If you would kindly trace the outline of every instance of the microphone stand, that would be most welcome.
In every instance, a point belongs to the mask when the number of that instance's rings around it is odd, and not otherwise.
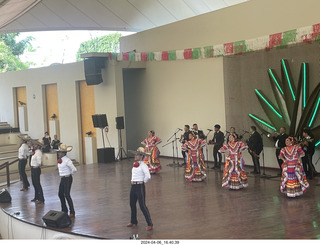
[[[168,146],[166,145],[172,144],[173,156],[172,155],[173,161],[173,163],[172,164],[168,164],[167,166],[174,167],[176,166],[174,154],[174,144],[175,140],[171,140],[173,141],[169,142],[166,144],[161,147],[163,147]]]
[[[178,166],[178,167],[180,166],[178,162],[178,151],[177,142],[176,145],[176,149],[177,157],[176,155],[177,160],[177,164],[175,161],[174,152],[174,142],[176,142],[177,138],[176,136],[177,132],[179,132],[181,129],[178,128],[173,134],[167,141],[168,143],[163,146],[163,147],[169,144],[170,143],[171,143],[172,143],[173,155],[173,164],[168,164],[168,166],[172,166],[174,167]],[[173,138],[175,139],[170,142],[169,143],[170,139],[173,137],[175,137]]]
[[[265,172],[265,168],[264,153],[264,149],[262,150],[262,154],[263,168],[263,174],[259,177],[264,178],[268,178],[266,179],[273,178],[277,177],[279,176],[275,176],[267,175]],[[263,133],[260,135],[262,136],[265,134]]]
[[[209,170],[208,159],[208,142],[207,138],[208,140],[208,135],[209,135],[211,131],[209,129],[208,132],[206,135],[207,144],[206,145],[206,156],[207,166],[207,170]]]

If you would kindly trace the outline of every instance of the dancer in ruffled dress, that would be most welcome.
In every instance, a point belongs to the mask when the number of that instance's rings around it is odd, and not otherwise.
[[[280,191],[285,194],[289,197],[295,197],[303,195],[303,194],[309,186],[309,184],[307,181],[305,172],[303,168],[302,161],[301,159],[305,154],[300,145],[294,143],[293,137],[288,137],[285,142],[286,146],[281,149],[279,156],[279,158],[283,160],[282,169],[282,175],[281,180]]]
[[[192,132],[190,132],[188,138],[189,136],[189,141],[187,141],[181,146],[182,150],[187,152],[186,166],[185,173],[185,179],[190,182],[192,181],[196,182],[203,181],[207,176],[205,172],[206,171],[206,167],[205,167],[203,154],[201,149],[206,145],[206,141],[196,137],[196,135]]]
[[[161,143],[162,141],[159,137],[155,136],[155,134],[154,130],[150,130],[148,133],[148,138],[147,138],[140,143],[145,146],[145,150],[146,152],[152,154],[149,156],[145,156],[143,161],[148,165],[150,173],[156,173],[160,171],[161,170],[161,166],[159,158],[160,152],[157,146],[157,145]]]
[[[244,170],[244,161],[242,156],[242,152],[248,149],[248,146],[242,142],[237,140],[235,134],[230,134],[228,138],[228,143],[222,146],[219,150],[220,153],[224,153],[226,156],[225,166],[223,174],[222,182],[222,186],[227,188],[236,190],[244,188],[248,186],[247,176]]]

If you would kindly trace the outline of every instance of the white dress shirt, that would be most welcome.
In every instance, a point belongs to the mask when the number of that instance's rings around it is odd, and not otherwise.
[[[27,159],[27,158],[29,155],[29,148],[27,144],[25,143],[23,143],[20,147],[18,153],[18,158],[21,159]]]
[[[149,181],[151,177],[148,166],[142,161],[138,161],[139,163],[139,167],[133,167],[132,170],[132,176],[131,181],[140,182],[148,183],[147,182]]]
[[[36,149],[38,150],[35,150],[35,154],[31,157],[31,167],[40,167],[42,163],[42,153],[40,149]]]
[[[62,176],[66,176],[74,174],[77,170],[70,158],[69,158],[66,156],[65,156],[61,158],[62,162],[63,163],[58,163],[59,174],[62,178]]]

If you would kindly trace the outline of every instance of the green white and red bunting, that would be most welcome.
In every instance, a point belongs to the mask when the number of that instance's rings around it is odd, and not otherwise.
[[[196,48],[192,48],[181,50],[175,50],[137,53],[135,52],[113,53],[109,53],[109,59],[119,61],[161,61],[184,60],[201,59],[218,57],[232,55],[239,55],[260,50],[265,50],[267,51],[274,48],[284,48],[289,45],[303,43],[310,43],[320,41],[320,23],[311,26],[287,31],[273,34],[266,36],[253,39],[239,41],[222,44]]]

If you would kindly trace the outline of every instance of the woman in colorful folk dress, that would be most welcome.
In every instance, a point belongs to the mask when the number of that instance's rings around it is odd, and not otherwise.
[[[203,158],[202,148],[206,145],[206,141],[196,137],[196,135],[192,132],[190,132],[188,136],[190,141],[186,141],[181,147],[183,151],[187,151],[186,167],[185,172],[185,179],[190,182],[192,181],[197,182],[203,181],[207,176],[205,172],[206,170],[204,162],[204,156]]]
[[[279,156],[279,158],[283,160],[282,169],[282,173],[280,191],[285,194],[289,197],[295,197],[303,195],[303,194],[309,186],[309,184],[307,181],[305,171],[304,171],[301,159],[305,154],[300,145],[294,143],[293,137],[288,137],[285,142],[286,146],[281,149]]]
[[[151,153],[151,156],[145,156],[143,161],[148,165],[150,173],[156,173],[160,171],[161,170],[161,166],[159,158],[160,152],[157,146],[158,144],[162,142],[160,138],[155,136],[155,134],[154,130],[150,130],[148,133],[148,138],[147,138],[141,142],[145,147],[145,152],[150,153]]]
[[[248,146],[242,142],[237,140],[236,135],[230,134],[228,138],[228,143],[223,145],[219,150],[220,153],[224,153],[226,156],[225,166],[223,174],[222,182],[222,186],[227,188],[236,190],[247,187],[248,183],[246,174],[244,170],[244,161],[242,156],[242,152],[248,149]]]

